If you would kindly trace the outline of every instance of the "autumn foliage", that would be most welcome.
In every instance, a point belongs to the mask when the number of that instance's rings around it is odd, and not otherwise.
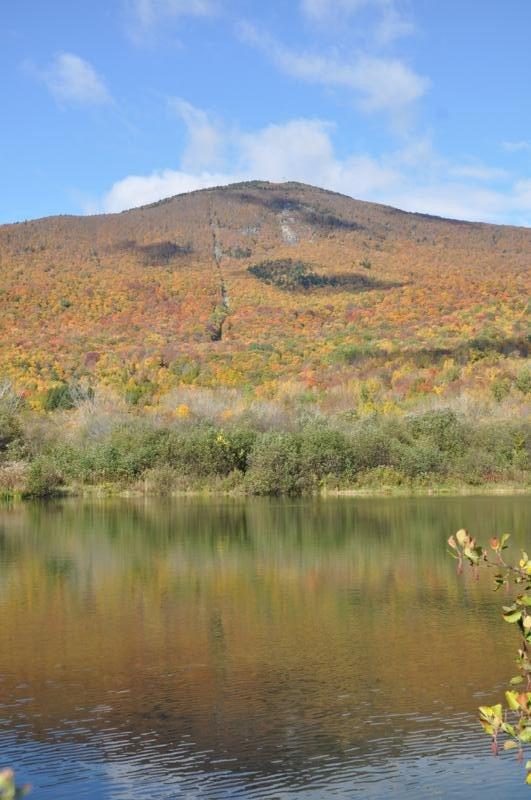
[[[283,402],[289,395],[317,405],[325,412],[390,413],[432,403],[469,402],[511,406],[511,414],[520,413],[531,383],[525,364],[528,344],[526,319],[531,230],[455,221],[402,212],[298,184],[270,184],[257,182],[191,193],[120,214],[85,217],[56,217],[0,227],[0,372],[34,408],[68,407],[70,394],[106,386],[132,405],[155,407],[177,387],[233,387],[261,400]]]

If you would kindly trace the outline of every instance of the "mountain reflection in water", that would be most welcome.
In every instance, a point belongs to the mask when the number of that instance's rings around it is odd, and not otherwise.
[[[523,546],[529,500],[525,497],[284,500],[209,499],[72,501],[6,506],[0,509],[0,616],[3,636],[0,657],[0,763],[14,765],[21,780],[32,781],[35,800],[90,798],[346,798],[527,797],[523,773],[510,754],[494,760],[476,721],[477,704],[497,701],[514,669],[515,632],[500,621],[501,594],[493,594],[490,577],[458,579],[445,547],[448,534],[465,525],[484,539],[507,530]]]

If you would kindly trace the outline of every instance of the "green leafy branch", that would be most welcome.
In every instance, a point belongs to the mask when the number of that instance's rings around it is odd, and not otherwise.
[[[509,534],[503,534],[500,538],[494,537],[490,541],[488,550],[484,549],[466,530],[462,529],[448,539],[449,554],[457,560],[457,572],[461,574],[465,564],[472,568],[476,578],[481,565],[496,569],[494,577],[495,590],[514,585],[518,593],[511,604],[502,607],[502,616],[506,622],[517,625],[520,635],[520,645],[516,662],[519,674],[511,678],[509,683],[512,688],[505,692],[506,705],[483,706],[479,707],[479,720],[486,734],[490,735],[492,752],[497,756],[500,748],[499,737],[504,734],[503,750],[515,750],[519,761],[523,761],[525,745],[531,745],[531,661],[529,655],[531,640],[531,560],[524,550],[517,564],[507,562],[503,552],[508,549]],[[526,782],[531,785],[531,759],[524,764],[527,772]]]
[[[29,784],[21,787],[17,787],[15,781],[15,776],[14,771],[10,768],[5,768],[0,770],[0,800],[18,800],[28,794],[30,790]]]

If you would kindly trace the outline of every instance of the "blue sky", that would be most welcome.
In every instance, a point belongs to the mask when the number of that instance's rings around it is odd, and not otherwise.
[[[531,225],[531,47],[531,4],[525,0],[315,0],[49,0],[5,0],[0,31],[1,105],[0,138],[0,223],[53,214],[117,211],[187,190],[245,179],[298,180],[410,210],[501,223]]]

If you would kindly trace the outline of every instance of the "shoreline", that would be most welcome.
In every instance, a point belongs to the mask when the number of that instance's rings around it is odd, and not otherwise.
[[[28,495],[18,492],[0,495],[0,502],[23,502],[39,500],[79,499],[79,500],[112,498],[131,499],[147,498],[170,499],[199,497],[208,498],[229,497],[243,499],[261,497],[295,499],[374,498],[390,498],[492,496],[522,496],[531,495],[531,486],[519,484],[488,484],[472,486],[466,484],[421,486],[417,487],[404,486],[357,487],[332,489],[324,487],[314,493],[290,494],[256,495],[247,493],[237,487],[232,489],[201,488],[176,490],[165,492],[160,492],[132,487],[122,488],[116,485],[102,485],[91,486],[69,486],[45,498]]]

